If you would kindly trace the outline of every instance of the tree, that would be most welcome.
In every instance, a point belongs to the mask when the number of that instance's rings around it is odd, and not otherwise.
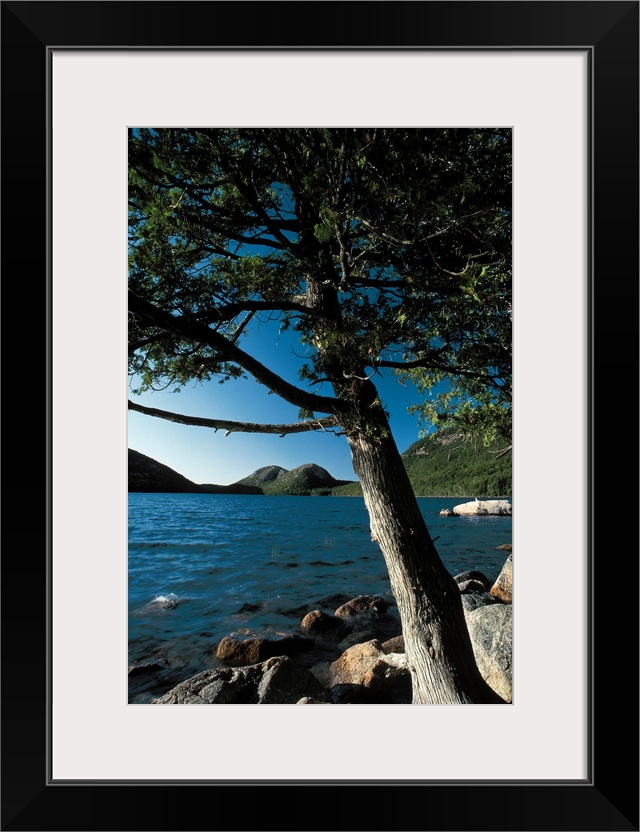
[[[406,474],[374,381],[383,372],[445,373],[483,388],[494,372],[482,352],[493,328],[505,333],[505,311],[510,303],[509,250],[511,131],[502,129],[290,129],[142,129],[130,131],[129,227],[130,231],[129,299],[130,371],[142,391],[161,383],[179,386],[191,381],[226,380],[247,373],[300,410],[301,421],[288,425],[229,423],[157,411],[129,402],[132,409],[186,423],[281,434],[302,429],[341,433],[349,444],[354,470],[361,483],[372,535],[383,553],[401,619],[415,703],[502,703],[482,678],[476,666],[457,585],[440,560]],[[300,366],[300,384],[291,384],[242,348],[242,336],[264,314],[293,329],[310,357]]]

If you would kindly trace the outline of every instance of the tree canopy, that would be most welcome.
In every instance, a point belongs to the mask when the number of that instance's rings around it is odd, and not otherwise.
[[[493,411],[504,434],[510,418],[511,338],[510,132],[506,130],[295,129],[231,130],[144,129],[130,131],[130,216],[131,368],[138,390],[217,378],[222,381],[247,371],[309,415],[344,410],[337,398],[318,395],[323,382],[345,381],[349,375],[373,377],[384,371],[409,372],[423,388],[449,378],[456,409]],[[242,353],[242,333],[265,315],[295,329],[309,356],[300,366],[301,386],[292,389]],[[318,275],[320,302],[308,304],[307,275]],[[436,409],[421,411],[431,422],[451,414],[442,396]],[[149,304],[171,319],[162,323]]]

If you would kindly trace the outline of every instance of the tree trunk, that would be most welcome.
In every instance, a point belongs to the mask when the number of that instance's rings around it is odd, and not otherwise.
[[[386,418],[376,418],[375,430],[351,432],[348,436],[354,469],[361,483],[370,520],[372,539],[378,543],[385,558],[393,594],[400,613],[408,667],[412,676],[413,704],[450,704],[505,703],[482,678],[476,664],[457,585],[442,563],[421,513],[397,447],[388,428],[381,425]]]

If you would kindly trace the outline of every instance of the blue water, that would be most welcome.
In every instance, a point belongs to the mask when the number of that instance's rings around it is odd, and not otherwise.
[[[154,663],[165,669],[160,673],[130,677],[130,702],[145,702],[182,679],[218,664],[214,656],[218,641],[229,634],[295,632],[304,613],[317,607],[331,613],[339,604],[335,598],[371,594],[391,595],[385,563],[377,545],[371,541],[365,502],[359,497],[299,497],[238,495],[129,493],[129,664]],[[508,554],[496,547],[511,542],[512,517],[439,517],[440,510],[472,498],[454,498],[419,498],[418,502],[445,567],[453,575],[469,569],[480,569],[491,581],[496,579]]]

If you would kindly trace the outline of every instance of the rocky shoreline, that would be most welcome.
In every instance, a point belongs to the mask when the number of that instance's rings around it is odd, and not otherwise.
[[[398,612],[394,602],[380,596],[362,595],[339,603],[331,614],[317,608],[303,615],[296,630],[268,635],[246,630],[224,637],[217,645],[215,657],[220,666],[202,671],[171,687],[167,692],[152,699],[151,704],[411,704],[411,684]],[[477,664],[487,683],[508,703],[512,703],[512,557],[510,543],[499,548],[510,552],[496,581],[492,583],[477,569],[455,575]],[[129,667],[129,675],[152,674],[163,668],[147,663]]]

